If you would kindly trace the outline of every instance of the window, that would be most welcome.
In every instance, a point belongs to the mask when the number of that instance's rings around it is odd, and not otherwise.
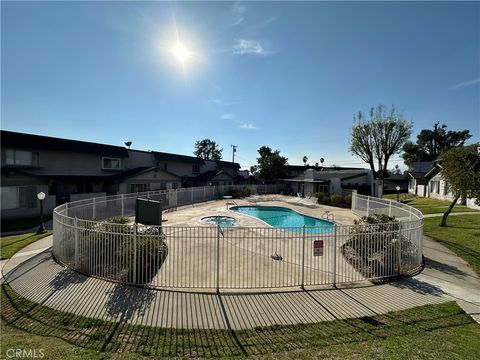
[[[444,192],[444,196],[445,195],[451,194],[451,187],[449,183],[447,182],[445,182]]]
[[[104,157],[103,159],[102,168],[105,169],[120,170],[121,168],[121,159],[117,158],[108,158]]]
[[[130,191],[131,193],[144,192],[148,191],[147,188],[147,184],[131,184],[130,187]]]
[[[1,187],[1,206],[2,210],[6,209],[27,208],[36,208],[38,203],[37,196],[37,190],[35,186],[27,186],[17,187],[14,186],[10,187]]]
[[[430,184],[430,191],[431,193],[435,193],[439,194],[440,192],[440,188],[439,183],[441,182],[437,181],[431,181]]]
[[[199,173],[200,171],[200,165],[196,164],[195,163],[192,167],[192,173]]]
[[[30,151],[10,149],[6,149],[5,154],[5,162],[7,165],[28,166],[38,166],[39,162],[39,153]]]
[[[2,210],[7,209],[14,209],[18,208],[18,187],[2,187],[1,190],[1,208]]]

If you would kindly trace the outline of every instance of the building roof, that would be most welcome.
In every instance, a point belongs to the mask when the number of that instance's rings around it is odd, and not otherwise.
[[[231,162],[226,161],[216,160],[217,165],[221,167],[225,167],[240,168],[240,164],[239,163]]]
[[[109,176],[109,179],[114,180],[121,180],[123,179],[132,177],[151,170],[156,168],[142,166],[141,167],[137,167]]]
[[[362,168],[350,167],[340,167],[336,166],[328,167],[309,165],[286,165],[287,171],[289,170],[293,170],[304,171],[309,169],[313,169],[317,171],[338,170],[366,170]]]
[[[203,159],[191,156],[181,155],[162,152],[152,151],[152,155],[153,154],[156,161],[165,161],[180,162],[184,162],[194,164],[204,165],[205,163]]]
[[[229,174],[225,172],[222,170],[218,171],[214,170],[212,170],[203,173],[195,177],[194,180],[199,181],[208,181],[212,180],[218,176],[223,175],[227,175],[228,177],[233,179],[233,177]]]
[[[27,149],[38,149],[62,151],[75,152],[90,153],[121,158],[125,158],[129,156],[126,148],[119,146],[101,144],[97,143],[73,140],[37,135],[13,132],[2,130],[0,132],[2,147],[20,148]]]

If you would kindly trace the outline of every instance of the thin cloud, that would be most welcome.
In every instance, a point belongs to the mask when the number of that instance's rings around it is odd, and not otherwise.
[[[250,130],[258,130],[259,128],[250,123],[251,124],[247,124],[245,123],[240,126],[241,129]]]
[[[480,83],[480,77],[478,78],[473,79],[460,83],[459,83],[450,87],[452,89],[456,89],[473,85]]]
[[[246,11],[246,7],[243,5],[238,3],[234,3],[232,7],[232,13],[234,14],[235,18],[231,25],[232,27],[237,26],[243,23],[245,19],[244,15]]]
[[[272,52],[268,50],[263,42],[255,40],[241,39],[237,39],[233,47],[233,53],[240,55],[268,55]]]
[[[220,99],[209,99],[208,102],[210,102],[220,106],[229,106],[237,104],[239,104],[239,102],[237,101],[229,101],[231,102],[224,101]]]
[[[235,115],[231,113],[225,113],[220,115],[220,118],[224,120],[233,120],[235,117]]]

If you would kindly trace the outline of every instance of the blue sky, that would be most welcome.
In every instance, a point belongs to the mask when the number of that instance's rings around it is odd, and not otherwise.
[[[469,129],[474,135],[472,141],[480,141],[480,3],[414,2],[383,3],[379,2],[332,3],[322,2],[261,2],[171,3],[149,2],[1,2],[1,129],[120,145],[129,140],[133,142],[132,148],[170,152],[192,155],[195,140],[211,138],[223,147],[224,160],[231,160],[230,144],[238,145],[237,159],[245,169],[256,163],[257,149],[264,144],[278,150],[293,164],[299,164],[305,154],[313,164],[323,157],[326,165],[363,166],[361,160],[352,156],[348,150],[353,113],[380,104],[395,105],[407,119],[414,120],[414,133],[439,121],[454,130]],[[183,63],[173,55],[177,38],[187,50],[188,57]]]

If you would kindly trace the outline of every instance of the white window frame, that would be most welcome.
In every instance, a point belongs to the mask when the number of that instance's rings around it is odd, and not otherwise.
[[[102,157],[102,169],[105,170],[121,170],[122,166],[121,158],[107,157]],[[114,160],[118,161],[119,166],[118,168],[110,167],[105,167],[105,160],[110,160],[110,161]]]

